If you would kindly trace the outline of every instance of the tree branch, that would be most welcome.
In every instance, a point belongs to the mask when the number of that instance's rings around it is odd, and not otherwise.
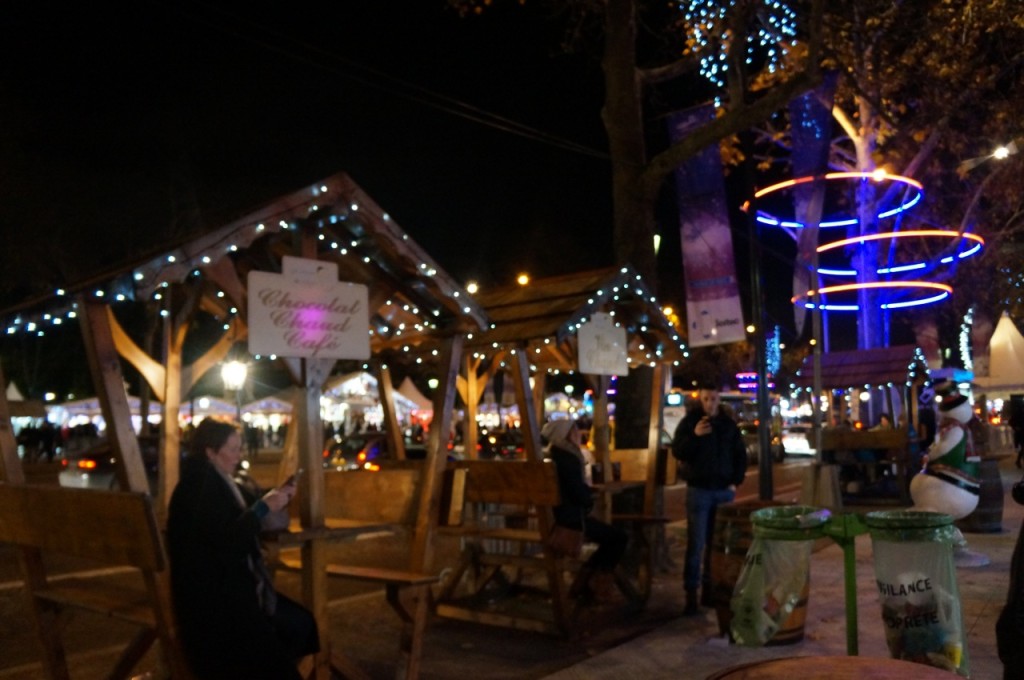
[[[671,63],[655,67],[645,68],[638,69],[638,77],[641,85],[645,87],[651,85],[669,81],[696,71],[699,64],[697,59],[681,59]]]
[[[817,68],[812,71],[803,71],[784,83],[774,87],[767,94],[751,104],[745,104],[714,120],[695,131],[684,139],[652,158],[639,177],[639,189],[647,197],[654,197],[659,190],[664,178],[683,162],[692,157],[708,145],[749,128],[783,107],[795,96],[816,86],[821,80],[821,73]]]

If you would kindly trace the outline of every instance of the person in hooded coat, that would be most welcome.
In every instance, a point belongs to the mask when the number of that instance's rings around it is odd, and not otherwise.
[[[541,437],[545,445],[545,454],[555,463],[559,484],[561,503],[554,508],[554,523],[571,529],[582,530],[586,541],[595,543],[599,546],[586,561],[570,595],[576,597],[591,597],[599,601],[609,601],[615,598],[614,570],[625,553],[629,540],[626,532],[591,516],[594,504],[592,488],[586,483],[584,472],[586,461],[580,445],[581,433],[573,420],[551,420],[542,427]]]

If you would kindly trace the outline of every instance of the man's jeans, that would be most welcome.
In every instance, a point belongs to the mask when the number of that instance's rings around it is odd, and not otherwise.
[[[727,489],[716,490],[704,489],[688,486],[686,501],[687,523],[687,541],[684,570],[684,590],[696,590],[700,585],[707,586],[710,582],[710,552],[707,548],[707,541],[712,532],[715,520],[715,510],[719,504],[731,502],[735,499],[735,491]]]

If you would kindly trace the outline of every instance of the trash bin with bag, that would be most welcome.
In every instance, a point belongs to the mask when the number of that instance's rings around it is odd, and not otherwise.
[[[734,641],[745,646],[794,643],[803,639],[810,580],[810,559],[814,541],[823,536],[822,529],[830,517],[829,511],[808,506],[796,505],[763,508],[750,513],[754,536],[732,595],[730,631]]]
[[[951,671],[963,677],[970,677],[966,639],[953,555],[953,545],[957,534],[951,516],[939,513],[916,511],[880,511],[868,513],[865,518],[872,540],[876,581],[887,645],[893,658],[915,662]]]

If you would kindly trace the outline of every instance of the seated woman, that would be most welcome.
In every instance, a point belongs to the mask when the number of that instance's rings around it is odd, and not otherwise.
[[[585,561],[571,596],[590,596],[600,601],[608,601],[614,598],[615,587],[613,572],[626,550],[628,539],[626,532],[590,516],[594,504],[592,491],[585,481],[584,474],[585,459],[580,447],[581,433],[572,420],[553,420],[544,425],[541,434],[547,456],[555,463],[559,480],[561,504],[554,509],[554,523],[576,530],[582,530],[586,541],[597,543],[599,548]]]
[[[181,476],[170,502],[167,531],[173,599],[182,646],[196,676],[203,679],[300,679],[296,664],[300,658],[320,650],[316,621],[304,607],[275,591],[260,552],[259,535],[261,518],[283,509],[295,492],[294,481],[267,492],[261,499],[248,498],[231,478],[241,459],[242,440],[235,424],[207,418],[194,431],[189,456],[182,462]]]

